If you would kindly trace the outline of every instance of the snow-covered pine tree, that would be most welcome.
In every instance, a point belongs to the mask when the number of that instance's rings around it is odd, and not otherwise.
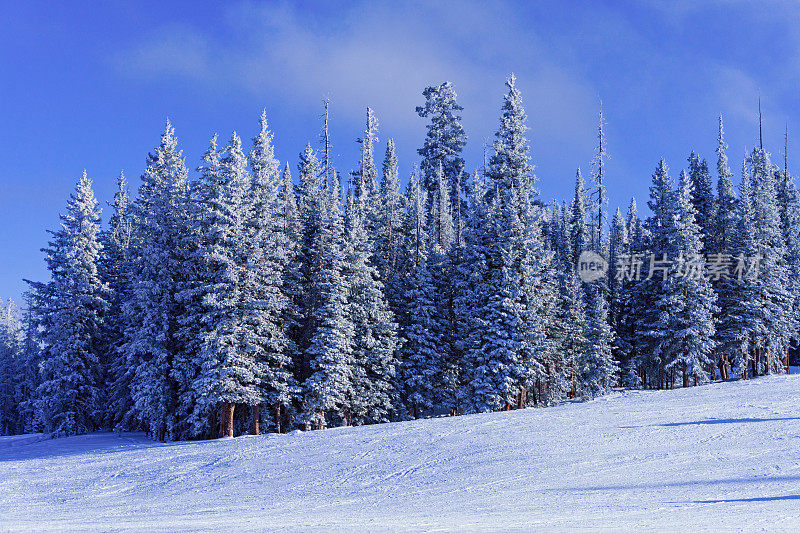
[[[543,400],[546,405],[551,405],[567,398],[576,398],[580,393],[580,361],[587,348],[585,303],[583,289],[573,267],[562,268],[559,274],[559,297],[556,309],[556,319],[553,323],[550,335],[553,343],[554,354],[547,369],[547,383]]]
[[[636,201],[633,197],[629,204],[624,223],[624,229],[627,239],[625,249],[630,261],[624,261],[622,273],[617,266],[618,258],[611,267],[614,271],[612,282],[622,274],[619,286],[619,293],[616,304],[618,308],[614,324],[619,353],[624,360],[619,360],[621,376],[623,384],[636,388],[642,384],[636,364],[634,349],[637,337],[637,329],[636,325],[638,318],[634,312],[637,307],[636,296],[638,281],[636,277],[634,264],[644,259],[643,252],[647,249],[646,234],[638,214]]]
[[[723,119],[720,115],[717,154],[717,170],[718,176],[717,193],[714,229],[714,239],[711,251],[717,253],[729,253],[733,251],[733,245],[731,241],[735,234],[738,223],[737,216],[737,201],[733,184],[733,175],[729,167],[726,152],[727,146],[724,137]]]
[[[506,81],[508,91],[504,98],[500,128],[497,133],[487,178],[487,191],[482,203],[477,201],[476,235],[472,239],[471,267],[473,311],[470,315],[470,337],[466,357],[471,371],[469,388],[473,409],[481,411],[525,405],[527,391],[542,375],[540,358],[544,343],[544,332],[540,314],[544,286],[543,281],[544,244],[541,235],[538,216],[532,206],[534,178],[526,135],[526,116],[515,78],[512,74]]]
[[[746,379],[753,375],[753,349],[756,333],[762,329],[763,310],[759,308],[756,286],[758,282],[756,272],[745,269],[732,269],[730,277],[721,279],[717,286],[721,308],[726,311],[720,312],[718,340],[720,344],[720,351],[730,364],[734,373]],[[757,248],[756,244],[754,214],[752,203],[751,173],[746,158],[743,164],[737,213],[737,227],[730,240],[729,246],[737,264],[740,258],[744,267],[747,258],[755,256]]]
[[[615,330],[619,330],[622,309],[623,267],[621,263],[622,256],[630,253],[630,249],[627,230],[625,221],[618,207],[612,220],[609,238],[609,254],[608,258],[609,268],[608,272],[609,314],[609,320],[614,326]]]
[[[473,252],[477,256],[472,262],[473,269],[477,271],[474,276],[482,282],[475,286],[471,297],[474,308],[470,315],[469,342],[464,356],[469,370],[465,378],[469,380],[468,391],[472,410],[479,412],[506,409],[515,404],[522,380],[521,347],[521,310],[519,304],[519,281],[512,238],[513,227],[521,227],[515,203],[503,198],[507,192],[513,193],[515,189],[505,189],[500,192],[499,184],[495,184],[495,190],[501,193],[490,196],[488,208],[482,221],[480,238],[473,241],[481,247]]]
[[[52,232],[49,248],[45,249],[47,266],[52,278],[46,289],[49,295],[46,308],[38,308],[38,312],[46,314],[42,336],[42,359],[40,365],[42,380],[35,393],[37,409],[47,432],[63,436],[84,433],[97,429],[103,421],[103,396],[100,364],[104,360],[102,334],[102,316],[107,306],[107,288],[99,274],[97,266],[102,249],[98,236],[100,229],[100,213],[92,188],[92,183],[84,172],[68,202],[65,214],[61,215],[61,229]]]
[[[36,407],[36,396],[35,392],[43,379],[39,370],[42,357],[41,334],[40,327],[43,315],[40,311],[46,307],[41,304],[48,301],[39,296],[37,286],[42,287],[46,284],[34,284],[24,294],[25,310],[22,316],[23,332],[23,337],[15,382],[20,425],[19,432],[29,433],[40,432],[44,429],[41,418]]]
[[[431,335],[439,342],[440,349],[444,354],[443,363],[442,404],[454,415],[463,409],[463,391],[462,387],[463,361],[460,353],[456,348],[454,335],[455,315],[454,310],[456,305],[451,257],[451,251],[455,243],[455,237],[449,192],[442,165],[439,165],[435,173],[437,185],[433,199],[429,201],[428,224],[429,245],[428,264],[435,288],[434,296],[435,314],[434,318],[435,328]]]
[[[608,318],[608,304],[605,297],[604,279],[592,283],[585,290],[587,303],[586,310],[586,349],[580,360],[580,372],[581,394],[584,398],[590,399],[608,393],[616,381],[618,366],[614,359],[612,351],[614,345],[615,337]]]
[[[788,271],[788,283],[787,287],[790,293],[792,302],[788,320],[790,324],[790,333],[794,346],[798,341],[798,329],[800,325],[800,197],[793,178],[785,165],[783,170],[776,172],[777,199],[779,208],[782,234],[786,253],[785,257],[786,267]],[[784,360],[785,371],[789,373],[789,351],[787,346],[786,354]]]
[[[626,372],[628,368],[631,352],[630,337],[627,325],[626,310],[631,306],[626,292],[631,282],[625,279],[625,271],[626,261],[623,261],[623,257],[630,256],[631,250],[626,223],[618,207],[612,220],[609,238],[609,249],[608,294],[609,322],[614,332],[613,355],[619,370]],[[627,374],[623,374],[623,382],[627,382]]]
[[[206,199],[206,224],[201,254],[205,260],[206,270],[202,283],[204,312],[201,321],[204,327],[200,356],[201,369],[193,384],[199,395],[195,409],[196,417],[200,419],[213,409],[221,408],[221,436],[234,437],[233,417],[236,404],[253,406],[262,404],[261,378],[263,361],[256,358],[254,332],[245,327],[246,306],[255,304],[248,298],[257,298],[252,292],[245,294],[248,245],[253,235],[248,230],[248,196],[252,179],[247,167],[247,159],[242,149],[240,137],[234,132],[222,158],[217,172],[207,174],[213,181],[206,184],[209,193]]]
[[[395,411],[393,403],[396,394],[394,390],[396,335],[397,326],[388,305],[378,271],[372,262],[373,250],[370,239],[366,236],[365,221],[367,214],[356,205],[351,213],[344,252],[343,281],[347,289],[347,306],[346,311],[352,330],[349,352],[350,358],[351,395],[347,407],[349,420],[356,424],[383,422],[388,421]],[[363,181],[358,186],[363,188]]]
[[[133,228],[133,222],[130,210],[131,202],[126,178],[121,171],[118,180],[114,200],[111,205],[113,212],[109,220],[109,228],[101,234],[103,252],[98,266],[102,277],[108,286],[108,307],[103,317],[103,333],[108,357],[107,394],[107,407],[105,426],[129,430],[135,429],[137,424],[130,389],[134,371],[123,349],[125,323],[122,308],[124,303],[131,298],[131,288],[130,279],[132,272],[130,250]]]
[[[193,251],[184,249],[186,236],[194,233],[194,225],[189,184],[183,154],[178,148],[173,126],[167,121],[159,146],[148,156],[137,198],[133,204],[134,229],[131,250],[133,260],[132,297],[123,307],[126,328],[124,346],[126,356],[135,369],[131,389],[137,416],[156,440],[172,440],[186,436],[179,426],[182,418],[176,414],[179,399],[184,392],[179,384],[187,381],[177,374],[176,359],[186,352],[181,331],[185,319],[184,306],[176,297],[192,282],[186,272],[187,258]]]
[[[426,126],[427,130],[425,142],[418,152],[422,159],[420,167],[422,187],[427,191],[430,202],[434,201],[438,191],[437,174],[440,164],[448,190],[448,195],[453,203],[462,197],[458,182],[463,183],[464,160],[461,154],[466,143],[466,136],[462,126],[460,112],[464,109],[456,101],[457,96],[452,84],[444,81],[441,85],[426,87],[422,94],[426,100],[424,105],[416,108],[417,114],[423,118],[430,118],[430,123]]]
[[[374,159],[374,145],[377,141],[378,121],[371,108],[367,108],[367,119],[364,134],[358,141],[361,147],[361,155],[358,169],[354,174],[355,180],[352,189],[358,208],[364,215],[363,223],[369,239],[374,240],[380,223],[381,211],[380,207],[381,203],[380,190],[378,183],[378,174]]]
[[[322,429],[334,423],[350,424],[350,414],[347,409],[349,399],[353,397],[351,353],[353,329],[348,316],[347,286],[343,274],[344,237],[338,180],[333,180],[327,193],[322,182],[316,157],[308,144],[301,158],[300,170],[301,188],[301,201],[306,243],[303,251],[307,265],[306,301],[304,326],[307,337],[304,353],[308,368],[308,376],[302,383],[303,403],[302,421],[308,429]]]
[[[557,266],[552,250],[548,249],[543,233],[544,220],[546,215],[544,208],[534,202],[533,185],[535,178],[532,167],[527,186],[523,188],[523,222],[525,226],[525,234],[523,240],[523,251],[520,264],[520,304],[523,310],[522,317],[522,331],[521,358],[523,377],[517,408],[523,408],[530,404],[539,405],[541,401],[542,385],[547,377],[547,368],[553,356],[553,346],[547,333],[552,330],[558,301]]]
[[[400,325],[400,342],[398,375],[402,398],[410,415],[414,418],[431,413],[441,393],[443,363],[440,350],[441,345],[434,336],[437,331],[436,325],[435,290],[432,277],[427,266],[428,251],[427,220],[427,194],[418,181],[416,174],[412,174],[405,196],[405,209],[402,232],[405,238],[401,256],[408,273],[402,278],[400,294],[402,298],[398,317]]]
[[[712,284],[718,296],[717,302],[718,312],[716,323],[717,364],[719,368],[721,380],[729,379],[732,361],[736,358],[740,359],[747,336],[743,322],[746,318],[739,313],[748,313],[743,306],[744,284],[729,272],[725,277],[721,275],[712,277]],[[742,250],[744,234],[738,232],[740,207],[735,194],[731,171],[728,162],[722,117],[720,115],[717,154],[717,207],[712,242],[707,247],[711,255],[710,260],[727,262]],[[750,216],[749,203],[746,207],[746,218]],[[746,186],[749,191],[749,178]]]
[[[204,299],[210,274],[207,256],[212,215],[210,205],[217,194],[216,185],[219,179],[220,161],[223,151],[217,147],[218,136],[214,134],[197,170],[200,174],[200,178],[188,183],[190,198],[182,223],[185,227],[183,232],[174,238],[175,263],[182,265],[174,296],[176,304],[176,328],[174,333],[176,352],[173,360],[171,373],[177,392],[177,403],[174,409],[173,438],[180,439],[202,436],[208,438],[217,436],[219,432],[215,426],[217,413],[208,412],[207,406],[201,397],[202,391],[195,385],[201,374],[204,360],[202,346],[208,327],[203,323],[207,311]]]
[[[293,350],[291,365],[296,383],[300,383],[303,378],[304,367],[301,347],[303,343],[303,291],[305,287],[303,273],[303,257],[302,253],[303,227],[294,184],[288,162],[282,174],[280,193],[280,201],[283,208],[283,231],[287,248],[287,254],[283,290],[287,303],[284,314],[284,322],[287,328],[286,334]],[[288,418],[288,411],[283,418]]]
[[[12,300],[4,302],[0,298],[0,437],[24,432],[24,425],[20,407],[21,399],[18,394],[22,368],[23,332],[18,313],[18,309]]]
[[[754,375],[785,371],[783,364],[794,324],[792,295],[788,290],[790,275],[786,262],[786,249],[781,229],[781,220],[776,187],[776,169],[769,160],[769,155],[762,148],[753,150],[747,160],[750,175],[752,216],[755,259],[758,263],[757,281],[754,285],[756,302],[761,312],[760,327],[756,330],[754,338]]]
[[[642,268],[642,279],[631,287],[631,302],[630,316],[635,317],[632,336],[634,355],[632,363],[640,375],[641,383],[648,388],[664,388],[666,383],[665,362],[660,349],[662,340],[666,332],[660,323],[661,311],[658,305],[664,294],[664,284],[669,265],[670,238],[674,228],[674,191],[666,163],[662,157],[653,175],[648,204],[652,214],[643,224],[643,232],[647,232],[646,244],[640,245],[632,240],[632,251],[641,253],[654,263],[650,265],[646,260]]]
[[[692,377],[694,384],[703,383],[709,380],[709,374],[714,365],[711,358],[714,348],[714,317],[716,297],[705,269],[702,248],[701,230],[696,221],[696,211],[692,201],[693,183],[683,170],[680,175],[679,186],[673,198],[673,230],[668,237],[667,255],[675,258],[657,306],[661,312],[656,326],[662,335],[657,349],[665,364],[665,372],[674,369],[681,372],[683,386],[688,387]]]
[[[570,248],[572,255],[571,260],[573,265],[577,265],[578,259],[580,255],[588,246],[591,238],[589,225],[586,222],[586,192],[582,175],[579,168],[576,173],[576,181],[573,199],[570,205],[570,217],[568,222],[570,230]]]
[[[702,160],[693,150],[688,158],[689,168],[689,178],[693,186],[692,202],[696,212],[697,223],[700,229],[704,252],[710,247],[713,240],[717,206],[711,178],[706,160]]]
[[[383,171],[380,189],[380,207],[374,257],[382,279],[388,290],[387,296],[391,299],[396,289],[391,289],[396,283],[400,273],[399,256],[402,245],[403,197],[400,192],[400,182],[395,144],[393,140],[389,138],[383,165]]]
[[[283,196],[291,204],[288,210],[281,195],[282,178],[279,174],[279,164],[274,155],[273,136],[268,127],[265,111],[261,113],[259,134],[253,139],[253,148],[249,156],[252,173],[252,181],[247,199],[245,230],[247,238],[245,268],[241,282],[244,302],[243,344],[246,351],[252,355],[257,363],[260,394],[262,401],[273,413],[274,427],[280,433],[282,413],[287,411],[298,391],[294,381],[292,365],[296,349],[287,333],[294,324],[295,310],[287,310],[293,303],[286,290],[286,273],[291,271],[292,250],[285,218],[287,211],[294,211],[294,191],[284,189]],[[259,404],[252,404],[252,433],[259,434]]]

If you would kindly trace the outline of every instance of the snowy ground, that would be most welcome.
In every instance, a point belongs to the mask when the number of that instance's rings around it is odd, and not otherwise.
[[[623,392],[591,402],[549,408],[372,426],[201,442],[156,444],[139,435],[102,434],[45,441],[36,436],[0,438],[0,530],[217,530],[238,528],[253,530],[555,530],[591,528],[681,530],[787,530],[800,528],[800,376],[793,375],[662,392]]]

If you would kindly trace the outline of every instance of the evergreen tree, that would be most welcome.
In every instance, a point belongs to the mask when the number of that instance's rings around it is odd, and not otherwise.
[[[109,362],[108,375],[105,380],[108,384],[108,411],[106,415],[107,426],[130,430],[136,427],[135,415],[131,394],[131,382],[133,375],[130,363],[123,349],[125,321],[122,310],[123,304],[131,298],[130,278],[132,274],[130,250],[133,228],[130,199],[127,182],[124,174],[120,173],[112,206],[113,212],[110,218],[108,231],[102,233],[103,253],[99,265],[100,272],[109,289],[108,296],[109,305],[104,316],[104,335]]]
[[[448,189],[448,197],[454,202],[461,198],[461,191],[459,187],[459,179],[463,183],[462,175],[464,167],[464,160],[461,154],[466,143],[466,136],[462,126],[460,112],[464,109],[456,101],[457,95],[451,83],[445,82],[440,85],[427,87],[422,93],[426,100],[425,105],[416,107],[417,114],[423,118],[430,118],[430,123],[426,126],[427,130],[425,142],[418,152],[422,159],[420,167],[422,185],[429,195],[429,201],[434,201],[439,187],[437,173],[440,166]]]
[[[408,266],[407,274],[403,277],[401,287],[402,300],[398,317],[400,324],[399,379],[402,389],[402,398],[410,415],[416,418],[432,411],[441,393],[443,363],[440,350],[441,344],[435,336],[437,330],[436,326],[435,289],[427,263],[428,252],[426,224],[427,194],[413,174],[406,190],[406,208],[403,220],[403,233],[405,237],[402,258]]]
[[[372,261],[373,250],[364,227],[365,213],[355,210],[349,227],[344,258],[343,281],[347,288],[347,315],[352,331],[349,352],[351,359],[351,397],[348,402],[349,420],[358,424],[388,421],[394,410],[393,401],[396,395],[393,387],[395,372],[396,324],[384,295],[384,286]]]
[[[647,232],[646,247],[633,246],[634,250],[648,256],[652,263],[641,266],[643,278],[631,288],[631,299],[633,303],[630,312],[634,320],[632,337],[635,355],[632,362],[641,375],[641,383],[647,387],[664,388],[666,380],[664,355],[661,351],[661,342],[667,333],[660,321],[663,309],[659,307],[664,301],[666,279],[669,267],[670,240],[674,229],[674,193],[671,178],[665,161],[661,159],[653,175],[648,204],[652,214],[645,222],[642,230]]]
[[[42,432],[44,428],[41,418],[36,406],[36,391],[42,380],[42,376],[39,370],[43,354],[42,347],[40,343],[41,335],[40,328],[44,321],[44,316],[42,312],[45,308],[42,304],[48,301],[39,294],[46,284],[33,284],[23,296],[25,303],[25,310],[22,316],[23,332],[15,380],[16,396],[16,404],[18,408],[19,422],[18,433]]]
[[[792,176],[786,167],[776,173],[776,193],[780,217],[780,226],[785,252],[785,261],[788,272],[788,288],[791,300],[791,304],[787,312],[787,321],[790,326],[789,333],[795,345],[797,343],[800,324],[800,198]],[[787,373],[789,372],[789,353],[787,347],[784,365]]]
[[[727,146],[724,139],[724,132],[722,118],[720,115],[719,122],[718,147],[717,152],[718,156],[717,167],[718,176],[717,193],[717,207],[714,228],[714,242],[711,251],[718,253],[730,253],[733,248],[732,240],[736,232],[737,222],[737,202],[732,179],[733,175],[729,168],[726,152]]]
[[[714,236],[715,223],[717,207],[710,174],[706,160],[702,160],[692,151],[688,159],[689,165],[689,178],[693,187],[692,202],[696,212],[697,223],[700,229],[704,251],[711,247]]]
[[[581,253],[588,247],[590,240],[590,229],[586,222],[586,193],[583,179],[579,168],[576,174],[576,181],[574,197],[570,206],[570,216],[569,220],[570,236],[570,249],[572,253],[571,261],[573,265],[577,265],[578,259]]]
[[[604,293],[604,279],[592,283],[586,291],[587,306],[586,311],[586,337],[587,343],[586,350],[580,361],[581,385],[581,393],[584,398],[592,398],[608,393],[615,382],[618,367],[614,360],[612,352],[615,338],[608,317],[608,306]]]
[[[102,317],[107,305],[107,287],[100,278],[97,266],[103,246],[98,240],[100,214],[90,181],[84,172],[67,204],[66,213],[61,216],[61,229],[54,231],[48,248],[44,250],[51,279],[46,288],[50,297],[46,307],[38,311],[45,314],[42,341],[43,346],[40,367],[42,381],[35,392],[37,407],[46,431],[58,435],[75,435],[97,429],[102,422],[102,389],[100,363],[104,360],[102,334]]]
[[[548,369],[548,381],[544,399],[547,404],[552,404],[567,398],[576,398],[580,393],[580,362],[587,348],[585,302],[581,283],[573,268],[563,268],[559,276],[559,298],[551,336],[554,347],[555,354]]]
[[[684,388],[689,385],[689,377],[693,378],[695,384],[706,382],[709,378],[709,371],[713,365],[710,357],[715,346],[713,339],[715,331],[713,315],[716,309],[716,296],[706,273],[703,258],[700,254],[702,249],[701,230],[696,221],[696,211],[692,201],[692,180],[682,171],[678,190],[674,196],[673,229],[668,240],[668,254],[675,259],[657,307],[661,312],[657,326],[662,333],[658,351],[665,363],[665,370],[676,369],[682,372]]]
[[[0,301],[0,437],[24,432],[24,424],[22,418],[18,393],[20,374],[22,364],[23,333],[16,306],[12,300],[6,302]]]
[[[322,188],[316,158],[308,145],[301,159],[301,203],[304,207],[304,215],[308,244],[304,251],[309,262],[305,327],[309,338],[304,351],[309,374],[303,383],[303,421],[309,429],[321,429],[338,422],[348,425],[352,422],[349,400],[353,397],[352,376],[352,354],[353,328],[348,317],[347,285],[343,275],[343,248],[344,240],[339,188],[335,183],[328,196]]]
[[[460,353],[455,345],[454,330],[455,293],[453,278],[454,274],[450,260],[455,238],[452,215],[450,197],[442,167],[440,164],[436,173],[437,186],[434,199],[429,201],[430,209],[428,213],[429,227],[429,244],[428,265],[434,284],[435,328],[431,335],[439,342],[440,349],[444,352],[442,396],[442,403],[453,415],[463,409],[463,361]]]
[[[525,134],[527,129],[525,113],[513,74],[507,81],[508,91],[504,99],[500,129],[496,132],[495,153],[491,158],[486,192],[483,198],[474,200],[474,232],[471,240],[472,292],[470,296],[474,309],[470,316],[471,323],[468,362],[471,369],[470,391],[474,409],[481,411],[516,406],[525,407],[527,392],[542,377],[544,370],[541,360],[545,350],[545,335],[542,312],[546,297],[545,269],[549,266],[541,233],[540,218],[533,204],[535,194],[533,168],[530,162],[529,147]]]
[[[249,192],[245,227],[247,239],[244,277],[241,283],[245,305],[243,346],[257,362],[260,400],[272,409],[276,428],[279,432],[282,414],[291,404],[297,391],[292,371],[293,356],[296,349],[287,333],[293,327],[296,310],[287,308],[292,305],[291,297],[286,290],[286,273],[291,271],[291,245],[284,217],[295,209],[293,191],[287,190],[285,180],[292,178],[279,176],[279,164],[274,155],[273,136],[268,127],[266,113],[262,111],[259,134],[253,139],[253,148],[249,156],[252,173],[252,181]],[[258,434],[259,403],[252,405],[253,434]],[[282,199],[280,189],[283,180],[284,190]],[[288,210],[284,205],[285,200],[291,204]]]
[[[792,294],[788,291],[790,274],[786,264],[787,253],[781,229],[781,222],[776,183],[776,169],[770,162],[768,154],[762,149],[754,149],[747,160],[751,186],[750,190],[751,198],[754,249],[750,261],[757,261],[758,267],[753,296],[760,312],[759,326],[754,335],[753,344],[755,358],[754,375],[785,371],[783,363],[791,335],[794,321]]]
[[[176,365],[176,359],[186,352],[181,333],[184,306],[176,296],[186,289],[189,281],[185,267],[192,250],[183,249],[186,237],[194,233],[190,191],[184,159],[179,149],[172,125],[167,121],[159,146],[149,155],[137,198],[133,205],[133,213],[135,222],[131,247],[133,260],[132,297],[123,307],[127,327],[124,346],[126,356],[135,370],[131,386],[134,405],[139,418],[153,437],[159,440],[172,440],[186,436],[179,427],[181,419],[177,414],[178,400],[185,391],[178,385],[186,382]]]
[[[728,264],[730,259],[742,251],[744,233],[739,233],[739,220],[740,207],[734,191],[731,172],[728,165],[722,117],[719,117],[718,153],[717,170],[718,174],[717,193],[717,209],[714,224],[714,236],[711,246],[707,246],[711,253],[710,261]],[[716,323],[718,364],[721,378],[728,379],[732,360],[740,358],[746,338],[742,322],[745,318],[739,313],[746,312],[740,305],[745,287],[744,283],[729,273],[712,276],[712,283],[718,296],[717,305],[719,310]]]
[[[194,381],[193,388],[200,393],[195,411],[199,414],[221,406],[222,436],[234,437],[233,420],[234,410],[237,403],[252,406],[259,405],[263,400],[260,381],[263,362],[257,359],[254,346],[254,330],[259,324],[252,324],[254,328],[246,328],[245,307],[254,305],[253,281],[247,279],[247,244],[253,236],[247,226],[248,218],[247,199],[252,179],[247,168],[247,159],[242,150],[240,137],[234,133],[216,172],[208,175],[213,181],[207,184],[210,193],[207,200],[207,224],[202,253],[207,267],[203,285],[204,312],[202,318],[204,329],[200,356],[202,363],[200,374]]]
[[[403,198],[400,193],[400,184],[395,144],[393,140],[389,138],[383,165],[383,171],[380,192],[380,212],[374,256],[383,281],[389,290],[396,282],[400,268],[399,263],[400,259],[399,255],[402,244],[402,221]],[[392,295],[391,289],[388,295]]]

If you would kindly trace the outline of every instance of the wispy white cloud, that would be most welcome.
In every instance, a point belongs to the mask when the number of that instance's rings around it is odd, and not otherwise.
[[[566,67],[540,41],[535,32],[507,15],[514,10],[502,3],[450,3],[376,4],[364,2],[337,9],[335,17],[311,16],[289,3],[268,4],[241,3],[229,8],[222,20],[222,28],[212,34],[197,27],[166,26],[113,57],[116,67],[130,77],[146,81],[165,76],[178,76],[210,88],[235,86],[254,95],[270,92],[289,102],[302,105],[329,95],[340,113],[360,122],[366,105],[373,107],[382,121],[396,129],[419,131],[423,127],[413,112],[426,85],[453,80],[465,109],[465,122],[482,130],[496,127],[505,76],[513,69],[519,77],[532,120],[546,131],[548,139],[561,140],[590,135],[598,91]]]
[[[158,29],[156,33],[127,50],[118,54],[114,58],[115,66],[122,72],[127,75],[148,80],[163,77],[181,77],[196,80],[207,80],[212,72],[210,51],[206,37],[196,29],[180,25],[169,25]]]

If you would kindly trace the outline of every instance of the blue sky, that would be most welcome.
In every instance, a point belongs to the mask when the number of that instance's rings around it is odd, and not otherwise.
[[[404,180],[416,160],[426,123],[414,113],[424,87],[450,79],[458,92],[469,142],[466,151],[468,170],[480,165],[483,144],[496,130],[506,74],[515,72],[528,111],[532,153],[543,199],[566,198],[571,194],[576,166],[588,171],[595,144],[598,103],[602,99],[607,123],[608,183],[612,211],[635,195],[643,207],[652,170],[663,155],[676,177],[692,148],[713,162],[718,114],[724,114],[732,166],[737,171],[746,148],[757,142],[757,96],[763,98],[765,146],[782,161],[784,125],[790,128],[789,170],[799,171],[791,134],[796,126],[800,138],[800,7],[789,2],[676,2],[346,2],[242,2],[238,3],[168,2],[7,2],[0,20],[0,295],[17,299],[25,288],[22,278],[47,279],[41,251],[82,169],[86,169],[104,206],[112,195],[116,177],[123,168],[135,189],[148,152],[156,145],[166,117],[171,118],[190,167],[194,168],[214,131],[226,140],[234,129],[247,140],[256,133],[259,112],[266,107],[279,158],[295,167],[299,151],[319,133],[322,98],[331,98],[331,124],[336,166],[345,173],[358,161],[356,140],[363,128],[366,105],[374,108],[381,124],[379,154],[389,137],[396,139]]]

